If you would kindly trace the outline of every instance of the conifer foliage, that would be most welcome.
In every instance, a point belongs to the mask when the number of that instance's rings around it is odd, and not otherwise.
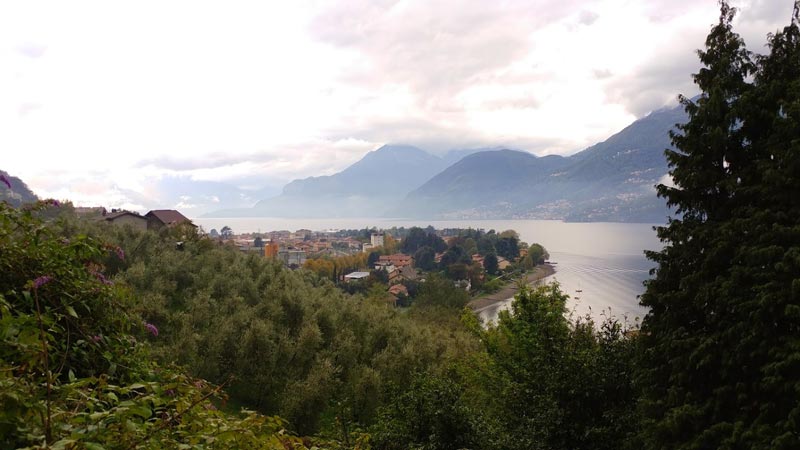
[[[657,229],[665,249],[647,255],[659,265],[641,301],[651,309],[642,326],[643,349],[640,380],[643,391],[642,408],[645,418],[642,436],[646,448],[800,448],[800,391],[797,387],[797,375],[800,371],[800,141],[800,33],[797,1],[791,24],[769,38],[769,55],[752,55],[732,27],[735,10],[722,0],[720,19],[707,38],[705,50],[698,52],[704,67],[693,77],[702,94],[695,100],[680,98],[690,118],[672,137],[676,150],[666,152],[675,186],[659,185],[658,192],[682,216]]]

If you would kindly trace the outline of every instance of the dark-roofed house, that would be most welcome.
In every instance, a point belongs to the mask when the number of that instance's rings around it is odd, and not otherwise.
[[[194,227],[197,227],[191,221],[179,212],[175,210],[152,210],[145,215],[148,221],[148,229],[159,229],[165,226],[170,227],[186,223]]]
[[[415,269],[410,266],[404,266],[400,271],[399,276],[404,279],[411,281],[418,280],[419,276],[416,269]]]
[[[147,230],[149,222],[147,218],[133,212],[127,211],[115,211],[103,217],[103,220],[116,226],[124,226],[129,225],[135,229],[143,231]]]

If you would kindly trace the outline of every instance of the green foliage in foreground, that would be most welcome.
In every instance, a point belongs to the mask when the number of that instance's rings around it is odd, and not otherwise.
[[[44,204],[19,211],[0,203],[0,448],[108,449],[217,448],[302,448],[302,441],[287,434],[283,420],[246,412],[235,416],[216,409],[225,398],[220,388],[187,376],[175,368],[159,366],[151,362],[142,341],[146,333],[158,334],[158,330],[130,312],[135,301],[124,289],[114,286],[105,278],[102,261],[109,258],[125,258],[122,253],[85,235],[61,239],[34,217]]]
[[[73,243],[81,240],[82,229],[122,246],[124,261],[112,247],[97,254],[96,268],[106,267],[121,288],[108,286],[95,276],[104,289],[114,289],[125,303],[118,308],[131,316],[126,322],[134,334],[120,350],[143,352],[141,342],[147,340],[153,355],[165,365],[173,361],[186,365],[192,374],[224,385],[232,403],[289,418],[289,423],[251,413],[233,418],[211,407],[225,408],[210,384],[195,385],[177,371],[139,362],[128,382],[108,381],[119,402],[137,399],[150,409],[139,409],[139,403],[122,405],[143,428],[130,441],[158,432],[165,439],[225,438],[236,434],[212,432],[200,425],[180,437],[175,428],[166,429],[162,408],[169,408],[186,388],[188,397],[175,411],[200,422],[217,420],[263,430],[252,439],[277,439],[292,442],[283,429],[335,438],[346,447],[371,445],[375,449],[428,448],[432,449],[609,448],[622,444],[634,422],[628,415],[632,410],[630,380],[632,342],[622,335],[620,325],[610,321],[598,329],[590,322],[565,319],[565,296],[556,287],[522,292],[514,304],[514,314],[504,314],[497,325],[483,330],[470,311],[459,322],[459,313],[470,297],[447,279],[433,275],[421,286],[415,305],[402,312],[374,299],[346,295],[328,281],[304,270],[290,271],[274,263],[218,245],[180,229],[152,233],[66,221],[57,226]],[[146,333],[142,320],[159,328],[158,337]]]
[[[418,307],[407,314],[384,303],[385,287],[373,298],[347,295],[328,280],[305,270],[291,271],[270,260],[238,251],[177,230],[145,233],[111,227],[98,226],[90,230],[121,246],[126,254],[125,262],[109,261],[116,274],[114,280],[128,287],[136,299],[135,312],[161,330],[157,339],[150,339],[155,357],[163,363],[179,363],[194,375],[220,384],[233,377],[226,387],[232,403],[286,418],[292,430],[304,436],[317,433],[352,442],[351,435],[375,422],[377,409],[395,392],[409,389],[414,374],[441,371],[447,364],[479,349],[479,342],[458,323],[458,313],[469,299],[467,294],[442,278],[423,288]],[[90,225],[72,221],[62,226],[66,234],[74,234]],[[180,248],[175,246],[176,239],[185,242]]]
[[[497,325],[484,329],[470,310],[464,310],[463,319],[484,344],[485,351],[473,353],[471,358],[453,365],[450,370],[438,375],[420,374],[412,381],[412,388],[381,409],[380,421],[371,431],[375,448],[398,450],[408,448],[442,449],[476,448],[497,449],[621,449],[637,430],[636,392],[631,383],[635,353],[635,341],[625,335],[623,325],[612,319],[597,325],[588,319],[572,321],[565,317],[567,296],[555,284],[533,290],[523,289],[513,303],[512,312],[502,312]]]

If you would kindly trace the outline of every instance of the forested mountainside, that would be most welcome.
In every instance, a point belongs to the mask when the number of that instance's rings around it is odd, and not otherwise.
[[[664,150],[671,147],[668,133],[676,124],[685,122],[687,114],[679,107],[656,111],[635,122],[607,140],[569,157],[551,156],[538,158],[528,153],[508,150],[485,152],[469,155],[410,193],[396,211],[419,217],[460,218],[531,218],[564,219],[576,221],[648,221],[660,223],[665,221],[668,210],[656,196],[655,185],[666,180],[667,166],[663,155]]]
[[[39,199],[37,197],[20,178],[13,176],[2,170],[0,170],[0,201],[5,201],[11,205],[17,207],[21,206],[22,204],[35,202]]]

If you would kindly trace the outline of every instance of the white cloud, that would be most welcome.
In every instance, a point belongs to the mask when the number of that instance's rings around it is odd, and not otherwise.
[[[254,192],[266,187],[273,190],[293,178],[334,173],[386,142],[407,143],[438,151],[459,147],[506,145],[541,153],[570,153],[607,137],[634,119],[673,100],[678,93],[693,94],[690,74],[699,66],[694,53],[717,18],[716,2],[685,0],[609,0],[471,1],[381,0],[264,2],[148,1],[132,2],[100,1],[5,2],[0,7],[0,167],[26,180],[39,194],[94,203],[148,206],[167,201],[166,181],[175,179],[224,184]],[[764,36],[789,21],[790,0],[737,0],[741,12],[736,23],[752,50],[763,50]],[[210,202],[211,194],[192,201]]]

